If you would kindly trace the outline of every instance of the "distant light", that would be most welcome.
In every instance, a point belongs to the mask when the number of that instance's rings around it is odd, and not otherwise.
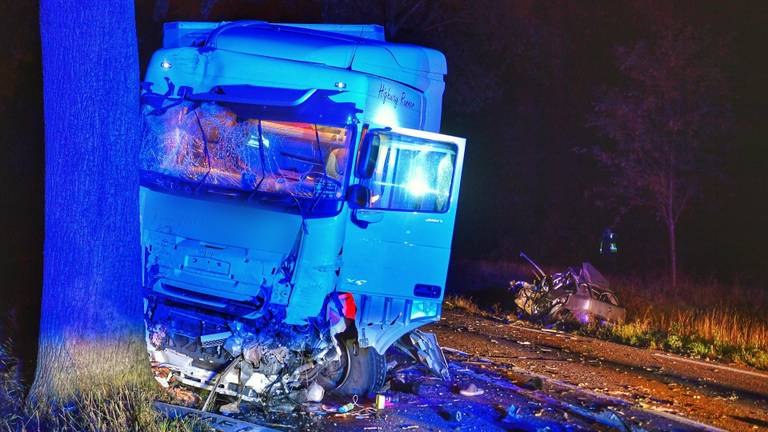
[[[336,88],[343,89],[347,87],[347,84],[345,82],[339,81],[334,84]]]
[[[160,64],[161,68],[168,70],[169,69],[173,66],[172,65],[168,60],[162,60]]]

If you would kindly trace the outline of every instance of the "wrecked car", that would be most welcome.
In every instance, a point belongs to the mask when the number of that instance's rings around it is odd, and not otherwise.
[[[531,259],[524,252],[519,255],[525,259],[532,269],[534,279],[533,283],[522,281],[511,281],[509,290],[514,296],[514,302],[522,314],[527,318],[546,323],[552,323],[560,321],[575,320],[585,324],[594,321],[615,323],[624,322],[626,311],[621,306],[615,293],[610,287],[608,280],[590,263],[583,263],[578,270],[570,268],[560,273],[547,274]]]
[[[322,398],[322,389],[347,394],[367,395],[383,386],[387,369],[384,353],[394,344],[444,378],[449,374],[435,337],[416,329],[440,319],[461,175],[465,139],[439,134],[446,65],[443,54],[426,48],[385,42],[383,28],[375,25],[278,25],[264,22],[242,21],[223,23],[176,22],[164,25],[163,48],[153,54],[142,86],[141,107],[143,122],[140,201],[147,348],[154,366],[170,372],[163,379],[256,402],[263,394],[284,394],[296,400]]]

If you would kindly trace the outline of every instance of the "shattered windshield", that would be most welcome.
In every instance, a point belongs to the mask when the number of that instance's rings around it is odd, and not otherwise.
[[[210,192],[249,197],[268,195],[288,197],[293,201],[304,199],[319,201],[327,200],[338,201],[343,197],[348,150],[353,131],[350,126],[333,126],[240,117],[233,109],[214,103],[181,102],[158,110],[146,104],[143,108],[143,129],[140,162],[144,182],[162,186],[168,178],[183,181],[182,190]]]

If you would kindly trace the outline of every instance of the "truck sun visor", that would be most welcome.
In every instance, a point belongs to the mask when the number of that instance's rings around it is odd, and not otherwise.
[[[218,85],[203,93],[193,93],[190,87],[180,87],[178,93],[183,99],[199,103],[212,102],[227,106],[241,116],[260,118],[277,118],[289,121],[299,121],[325,124],[342,125],[356,121],[356,115],[361,112],[354,103],[336,102],[330,98],[344,92],[339,90],[274,88],[250,85]],[[169,96],[151,92],[152,83],[142,83],[143,87],[146,91],[142,96],[142,103],[158,107],[172,101]],[[171,93],[175,90],[174,83],[168,82]]]

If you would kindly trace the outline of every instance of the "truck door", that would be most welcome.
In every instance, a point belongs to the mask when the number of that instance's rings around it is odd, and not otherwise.
[[[358,209],[351,209],[342,252],[342,268],[339,281],[339,291],[355,292],[359,308],[358,325],[371,326],[395,318],[407,327],[413,314],[413,303],[421,301],[430,304],[424,318],[439,319],[439,306],[443,297],[458,199],[465,139],[410,129],[380,129],[367,131],[360,147],[355,164],[353,188],[367,188],[367,202]]]

